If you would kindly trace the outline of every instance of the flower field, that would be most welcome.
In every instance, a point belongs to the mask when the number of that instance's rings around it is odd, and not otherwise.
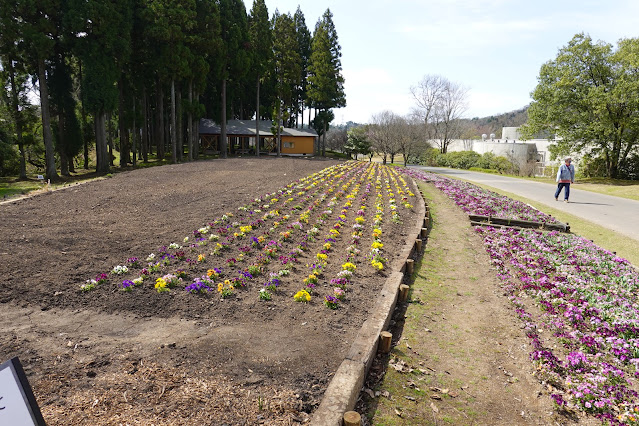
[[[514,219],[534,221],[545,223],[557,223],[556,219],[521,202],[482,188],[470,183],[423,171],[408,169],[402,171],[417,180],[431,182],[457,204],[464,211],[469,214],[498,217],[508,219]]]
[[[476,231],[482,238],[504,289],[522,323],[531,345],[530,358],[539,381],[553,388],[552,397],[559,407],[590,413],[607,424],[639,424],[639,403],[636,380],[639,376],[639,308],[637,292],[639,285],[639,272],[627,261],[577,235],[530,230],[497,229],[490,227],[475,227]],[[516,201],[506,200],[471,184],[423,173],[410,171],[409,176],[432,182],[467,212],[539,221],[552,220],[548,216]]]
[[[362,277],[374,274],[383,276],[394,253],[387,251],[385,245],[390,234],[397,243],[396,233],[405,218],[414,215],[413,203],[415,196],[408,182],[392,168],[376,164],[351,161],[328,168],[293,182],[272,193],[268,193],[196,229],[180,241],[168,242],[157,251],[138,257],[131,257],[79,285],[79,289],[84,293],[121,291],[133,298],[142,298],[147,292],[180,293],[182,298],[194,297],[209,298],[212,302],[235,298],[238,294],[264,302],[321,304],[332,310],[339,309],[341,303],[353,303],[350,290]]]
[[[183,424],[289,424],[309,418],[373,306],[390,270],[418,221],[413,182],[382,165],[321,159],[265,157],[202,161],[116,173],[112,177],[4,205],[0,224],[5,262],[0,262],[0,316],[7,328],[0,338],[0,353],[5,360],[19,355],[47,423],[108,425],[124,423]]]

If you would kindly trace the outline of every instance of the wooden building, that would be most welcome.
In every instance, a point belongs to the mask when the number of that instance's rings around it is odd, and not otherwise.
[[[229,154],[254,154],[256,145],[256,133],[255,120],[229,120],[226,127],[227,137],[227,148]],[[314,129],[306,129],[284,128],[281,134],[281,141],[282,145],[280,151],[282,155],[313,155],[316,141],[318,136]],[[212,120],[202,118],[199,125],[200,149],[204,152],[220,153],[220,143],[221,127]],[[276,138],[271,131],[272,122],[268,120],[261,120],[259,124],[260,153],[272,154],[277,152]]]

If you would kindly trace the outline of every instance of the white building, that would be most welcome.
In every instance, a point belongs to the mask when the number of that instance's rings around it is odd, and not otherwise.
[[[547,166],[555,166],[561,163],[559,159],[551,162],[549,147],[555,140],[550,140],[546,138],[541,138],[525,140],[521,140],[521,135],[519,131],[519,127],[504,127],[502,130],[502,137],[497,139],[494,134],[488,135],[482,135],[482,140],[456,140],[452,141],[448,148],[448,151],[474,151],[480,154],[490,152],[498,156],[503,156],[514,162],[518,162],[521,165],[534,163],[535,175],[543,175]]]

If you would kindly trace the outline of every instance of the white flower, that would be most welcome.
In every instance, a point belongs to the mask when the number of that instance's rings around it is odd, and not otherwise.
[[[128,267],[121,265],[117,265],[117,266],[113,268],[112,273],[117,274],[115,275],[120,275],[125,273],[128,272]]]
[[[151,254],[147,256],[146,260],[149,262],[151,262],[155,259],[155,255],[156,254],[152,253]]]

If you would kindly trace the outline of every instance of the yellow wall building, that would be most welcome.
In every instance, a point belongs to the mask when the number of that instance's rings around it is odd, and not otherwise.
[[[228,154],[255,154],[256,148],[256,133],[255,120],[231,120],[226,124]],[[282,131],[280,152],[284,155],[313,155],[317,137],[315,130],[306,128],[302,129],[284,128]],[[221,132],[221,127],[210,119],[201,119],[199,124],[200,142],[200,149],[205,152],[219,153],[219,139]],[[276,139],[271,132],[271,121],[265,120],[259,122],[260,154],[272,154],[277,153]]]

